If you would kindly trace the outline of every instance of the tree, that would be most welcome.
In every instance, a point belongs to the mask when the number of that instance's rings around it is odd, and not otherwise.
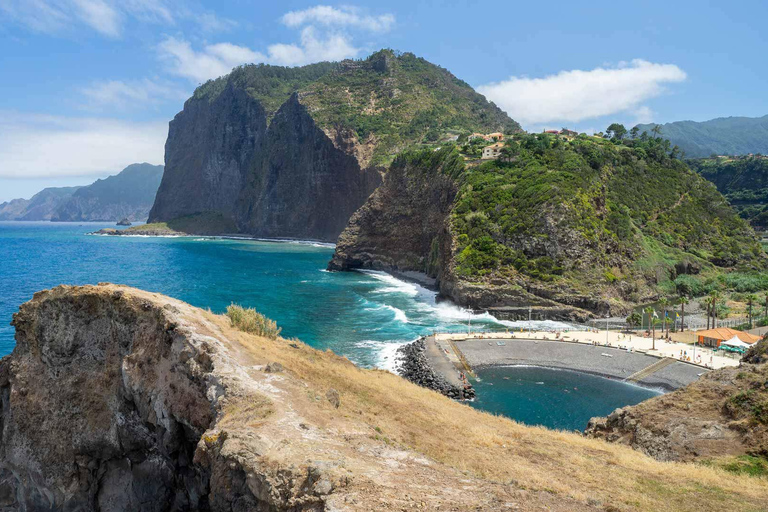
[[[748,316],[750,325],[750,329],[754,327],[753,322],[753,306],[758,299],[756,295],[752,294],[748,294],[745,298],[748,308]]]
[[[681,332],[685,331],[684,330],[685,324],[685,305],[689,303],[689,300],[687,296],[683,295],[681,295],[678,299],[678,303],[681,307]]]
[[[639,128],[637,125],[630,130],[630,135],[632,139],[637,139],[639,135]]]
[[[642,321],[642,317],[639,313],[635,312],[632,312],[626,319],[627,324],[631,327],[637,328],[637,327],[641,325]]]
[[[662,128],[661,125],[656,124],[651,130],[654,135],[654,138],[659,138],[662,132]]]
[[[764,317],[768,317],[768,293],[765,293],[764,296]]]
[[[706,297],[702,302],[702,304],[706,307],[707,325],[707,331],[710,327],[710,317],[712,305],[712,298],[710,297]]]
[[[669,304],[669,300],[665,297],[662,297],[658,302],[659,306],[663,309],[663,323],[662,332],[666,331],[666,337],[669,337],[668,325],[667,320],[667,308]]]
[[[709,297],[711,297],[712,301],[711,309],[712,315],[712,327],[713,329],[717,327],[716,323],[717,313],[716,307],[718,302],[721,297],[720,291],[715,290],[710,293]]]
[[[609,138],[614,138],[620,140],[626,135],[627,131],[625,127],[621,124],[617,123],[613,123],[606,128],[606,133]]]
[[[648,307],[643,311],[648,315],[649,321],[649,329],[652,329],[652,350],[655,350],[655,323],[652,316],[656,313],[652,307]]]

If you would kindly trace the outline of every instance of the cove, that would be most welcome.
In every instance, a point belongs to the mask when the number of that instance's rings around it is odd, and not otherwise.
[[[470,404],[479,409],[500,414],[529,425],[539,425],[554,429],[583,430],[591,417],[607,415],[616,408],[635,404],[662,393],[661,392],[620,381],[574,371],[531,366],[503,366],[476,370],[477,379],[472,382],[478,396]]]

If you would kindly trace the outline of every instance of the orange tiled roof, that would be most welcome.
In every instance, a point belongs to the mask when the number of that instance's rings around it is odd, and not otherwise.
[[[695,331],[696,336],[704,337],[726,341],[731,339],[735,336],[739,338],[742,341],[746,343],[752,344],[760,340],[760,336],[753,335],[746,332],[736,330],[730,328],[723,327],[719,328],[716,328],[703,331]]]

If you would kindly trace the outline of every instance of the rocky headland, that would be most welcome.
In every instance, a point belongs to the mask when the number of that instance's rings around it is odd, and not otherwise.
[[[0,361],[0,509],[12,511],[70,510],[151,511],[196,510],[204,511],[481,510],[563,511],[650,510],[716,511],[725,499],[731,510],[758,510],[768,499],[768,490],[759,480],[707,467],[658,462],[630,448],[568,433],[529,427],[475,410],[384,371],[359,369],[343,357],[313,349],[296,340],[260,337],[237,330],[227,318],[164,296],[104,283],[97,286],[61,287],[38,293],[13,316],[17,343],[13,353]]]
[[[171,123],[166,148],[166,169],[148,222],[169,222],[184,216],[213,213],[233,221],[239,233],[257,237],[310,239],[334,242],[353,214],[379,185],[393,155],[411,145],[448,136],[447,130],[516,130],[520,127],[496,107],[445,70],[412,55],[383,50],[364,60],[314,64],[295,69],[261,65],[236,68],[231,74],[200,86]]]
[[[741,366],[710,371],[689,385],[674,392],[650,399],[635,406],[618,409],[606,417],[591,419],[586,431],[586,435],[630,446],[661,461],[696,461],[737,468],[744,457],[755,457],[768,467],[768,359],[765,354],[768,342],[762,341],[744,357]]]
[[[662,139],[611,141],[583,135],[571,139],[543,134],[513,134],[507,144],[505,157],[485,162],[469,161],[454,147],[407,152],[395,158],[380,187],[353,216],[339,239],[329,270],[368,268],[397,272],[418,271],[435,279],[442,295],[465,307],[489,312],[502,319],[528,319],[530,306],[533,318],[583,322],[598,317],[626,315],[639,305],[652,302],[672,289],[689,294],[708,280],[719,280],[727,272],[755,273],[767,265],[754,233],[712,186],[665,149]]]

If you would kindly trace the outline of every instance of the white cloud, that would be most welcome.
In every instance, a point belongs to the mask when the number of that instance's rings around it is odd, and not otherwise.
[[[169,72],[187,78],[195,82],[203,82],[209,79],[221,76],[230,72],[233,67],[248,62],[264,62],[264,56],[247,48],[229,43],[221,43],[207,46],[200,52],[193,50],[189,42],[171,37],[167,37],[159,46],[160,57],[170,64]]]
[[[628,63],[624,62],[614,68],[602,67],[587,71],[579,70],[564,71],[543,78],[511,77],[507,80],[478,87],[479,91],[522,124],[534,124],[560,122],[575,122],[623,112],[630,112],[641,118],[651,114],[651,110],[641,104],[645,101],[658,96],[664,92],[664,84],[680,82],[686,80],[686,73],[674,64],[658,64],[636,59]]]
[[[297,66],[320,61],[335,61],[357,56],[361,50],[353,46],[349,38],[343,34],[331,33],[324,37],[318,34],[314,27],[309,26],[301,30],[300,44],[275,44],[268,46],[266,54],[245,47],[227,43],[208,45],[199,51],[194,50],[189,41],[168,37],[158,47],[160,58],[169,63],[169,72],[189,79],[198,83],[227,74],[236,66],[249,63],[267,63],[288,66]]]
[[[167,134],[167,121],[133,123],[113,119],[60,117],[10,112],[0,112],[0,178],[24,178],[100,175],[121,170],[128,164],[143,161],[158,164],[163,162],[164,145]]]
[[[189,92],[167,81],[150,80],[146,78],[141,80],[127,81],[114,80],[95,82],[81,90],[89,101],[87,108],[99,110],[105,108],[123,110],[137,106],[142,107],[160,104],[165,101],[174,100],[183,101],[189,96]]]
[[[335,7],[319,5],[299,11],[291,11],[285,14],[281,19],[284,24],[290,27],[298,27],[306,25],[318,25],[342,27],[351,27],[376,32],[388,32],[395,23],[395,17],[391,14],[385,14],[377,16],[361,15],[358,9],[349,6]]]
[[[121,32],[121,21],[119,13],[111,6],[102,0],[72,0],[77,16],[85,23],[104,35],[112,37],[118,37]]]
[[[0,0],[0,13],[4,14],[6,19],[22,25],[34,31],[54,35],[74,32],[83,25],[91,28],[101,34],[115,39],[123,34],[125,22],[130,18],[149,23],[175,24],[175,19],[171,9],[164,0]]]
[[[226,18],[220,17],[213,13],[208,12],[192,16],[203,31],[208,33],[219,32],[226,32],[238,26],[238,22]]]
[[[268,46],[268,63],[289,66],[294,66],[323,61],[335,61],[354,57],[359,53],[359,49],[354,47],[348,37],[339,33],[331,34],[324,38],[318,35],[315,27],[309,26],[302,29],[300,45],[292,44],[276,44]]]

